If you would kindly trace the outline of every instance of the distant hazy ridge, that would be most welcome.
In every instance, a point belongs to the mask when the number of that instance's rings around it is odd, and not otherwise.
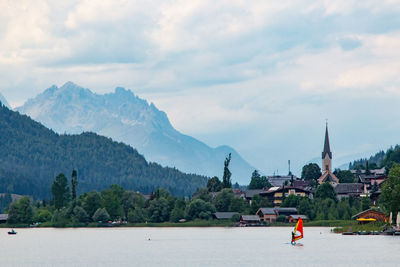
[[[123,142],[134,147],[150,161],[159,163],[165,166],[175,167],[184,172],[193,173],[210,176],[222,176],[224,160],[228,153],[232,153],[232,159],[230,167],[233,180],[242,183],[248,183],[252,172],[255,168],[251,166],[232,148],[228,146],[223,146],[212,148],[192,137],[182,134],[173,128],[164,112],[159,110],[152,104],[136,96],[129,90],[122,88],[116,88],[114,93],[102,95],[95,94],[88,90],[69,82],[59,88],[55,86],[48,89],[33,99],[28,100],[23,106],[16,109],[20,112],[28,115],[59,133],[68,133],[77,134],[87,130],[110,137],[115,140]]]

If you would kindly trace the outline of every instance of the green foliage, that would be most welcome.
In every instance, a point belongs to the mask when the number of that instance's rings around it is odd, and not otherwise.
[[[344,170],[336,169],[334,173],[337,177],[339,179],[339,183],[354,183],[354,179],[355,179],[354,175],[348,170]]]
[[[298,206],[301,199],[303,199],[303,197],[294,195],[290,195],[286,198],[285,198],[281,205],[281,207],[296,207]]]
[[[222,187],[225,188],[232,188],[231,175],[232,175],[229,169],[229,165],[231,160],[231,153],[229,153],[229,154],[226,158],[224,164],[224,170],[222,182]]]
[[[335,201],[337,201],[336,194],[333,187],[330,183],[326,182],[317,187],[315,191],[315,196],[316,198],[325,199],[329,198]]]
[[[278,222],[285,222],[286,220],[286,216],[284,215],[279,215],[276,220]]]
[[[231,219],[233,222],[239,222],[240,220],[240,215],[238,214],[234,214]]]
[[[70,221],[69,211],[68,208],[64,207],[54,211],[52,219],[52,225],[55,227],[65,227]]]
[[[388,177],[382,188],[382,192],[379,199],[379,203],[384,207],[387,212],[387,213],[392,212],[395,214],[400,210],[400,164],[394,164],[392,168],[390,169]]]
[[[305,180],[310,182],[311,185],[316,185],[317,183],[317,179],[322,175],[320,167],[315,163],[310,163],[302,167],[301,178]]]
[[[223,187],[222,188],[222,183],[217,176],[215,176],[213,177],[207,181],[207,188],[209,192],[217,192],[221,191]]]
[[[23,197],[17,202],[12,203],[10,206],[8,213],[8,223],[11,224],[28,224],[33,222],[34,215],[31,201],[29,197]]]
[[[190,220],[193,220],[197,218],[204,219],[208,220],[207,219],[211,218],[212,213],[216,212],[214,207],[213,207],[211,203],[203,201],[202,199],[195,199],[187,206],[186,211],[186,218]]]
[[[214,204],[218,212],[225,212],[230,211],[230,207],[232,202],[234,198],[234,194],[231,188],[225,188],[217,195],[215,199]]]
[[[100,208],[98,209],[97,209],[92,218],[94,222],[108,222],[106,221],[110,220],[110,216],[105,208]]]
[[[145,204],[145,202],[143,198],[140,194],[130,191],[124,191],[122,196],[121,201],[122,207],[126,218],[127,216],[128,218],[128,212],[137,208],[144,208]]]
[[[207,202],[211,202],[211,194],[210,196],[209,192],[207,188],[199,188],[197,191],[197,193],[195,199],[198,198],[199,198]]]
[[[258,210],[259,208],[263,207],[273,207],[273,204],[270,202],[269,202],[267,198],[264,198],[259,195],[254,195],[252,199],[249,212],[251,213],[249,214],[255,214]]]
[[[83,207],[87,213],[91,219],[96,211],[97,210],[102,207],[102,199],[101,195],[97,192],[95,191],[91,191],[93,192],[83,194],[80,198],[82,202]]]
[[[77,206],[73,209],[73,213],[76,219],[80,222],[85,223],[89,222],[89,217],[86,211],[82,207],[78,206]]]
[[[174,207],[174,208],[171,212],[170,217],[170,221],[173,222],[178,222],[179,220],[184,218],[185,217],[185,213],[183,208],[178,207]]]
[[[156,199],[150,201],[150,205],[148,209],[148,215],[151,222],[164,222],[169,220],[169,217],[170,211],[167,199],[163,197]]]
[[[366,162],[368,161],[370,170],[371,169],[374,169],[381,165],[387,153],[386,151],[386,153],[383,151],[379,151],[379,152],[372,156],[368,159],[364,158],[364,159],[355,160],[354,162],[349,164],[349,170],[364,169],[362,170],[366,169]],[[393,150],[392,148],[387,151]],[[395,150],[397,147],[396,145]]]
[[[206,186],[207,177],[191,174],[185,174],[174,168],[163,167],[156,163],[150,163],[132,147],[95,134],[86,132],[79,135],[59,135],[27,117],[4,107],[0,107],[0,192],[13,193],[32,196],[36,199],[50,199],[52,195],[49,189],[54,180],[54,174],[61,173],[70,173],[72,166],[79,174],[79,187],[75,189],[77,194],[94,190],[100,191],[115,183],[128,190],[139,191],[143,193],[150,193],[159,188],[167,188],[173,195],[182,196],[191,196],[197,188]]]
[[[102,205],[107,211],[109,215],[112,220],[119,219],[124,216],[123,208],[122,206],[121,199],[124,193],[124,189],[121,187],[117,185],[111,185],[109,189],[103,190],[101,194],[102,196],[103,201],[103,205]]]
[[[256,169],[252,174],[251,181],[248,188],[251,189],[263,189],[267,187],[271,187],[271,185],[268,180],[266,176],[261,176]]]
[[[78,171],[74,170],[72,171],[71,180],[71,191],[72,201],[75,201],[76,199],[76,191],[78,183],[77,172]]]
[[[362,210],[366,210],[370,208],[372,203],[371,199],[368,197],[362,197],[361,200],[361,208]]]
[[[60,173],[56,178],[52,185],[52,191],[54,204],[56,209],[59,209],[66,206],[68,203],[70,196],[69,188],[68,185],[68,181],[64,174]]]
[[[127,214],[128,222],[135,223],[141,223],[146,221],[146,219],[145,212],[143,208],[136,208],[128,211],[128,216]]]
[[[35,216],[35,221],[40,222],[46,222],[51,221],[53,215],[48,209],[44,207],[40,207]]]

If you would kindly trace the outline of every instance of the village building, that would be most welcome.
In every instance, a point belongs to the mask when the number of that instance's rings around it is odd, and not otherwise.
[[[271,188],[267,191],[260,193],[260,196],[268,198],[269,201],[273,203],[274,207],[279,207],[282,203],[284,199],[285,198],[291,195],[306,197],[312,198],[313,197],[312,192],[303,188],[291,186],[282,186],[284,187],[275,188],[277,187]]]
[[[275,175],[271,176],[268,176],[267,178],[269,182],[270,182],[273,187],[280,187],[284,185],[286,182],[286,184],[290,184],[291,182],[299,179],[297,176],[293,175],[287,175],[283,176],[279,175]]]
[[[239,215],[239,213],[237,212],[217,212],[213,213],[213,218],[217,219],[218,220],[231,220],[234,215]]]
[[[318,183],[321,184],[327,182],[332,183],[330,184],[335,185],[339,183],[339,179],[333,174],[332,169],[332,153],[330,149],[329,137],[328,130],[328,126],[326,123],[326,130],[325,135],[324,148],[322,154],[322,174],[320,178],[318,179]]]
[[[276,213],[274,208],[259,208],[259,209],[256,213],[256,214],[260,219],[261,221],[268,222],[275,222],[277,218],[277,213]]]
[[[358,198],[365,193],[364,189],[364,185],[361,183],[341,183],[336,185],[335,185],[334,189],[337,196],[338,200],[341,200],[343,198],[354,197]]]
[[[8,219],[8,214],[0,214],[0,224],[6,223]]]
[[[259,209],[256,213],[256,214],[260,219],[261,221],[268,222],[274,222],[276,221],[278,216],[282,215],[286,217],[286,220],[289,216],[293,215],[297,215],[298,212],[296,208],[286,207],[284,208],[259,208]]]
[[[252,200],[255,195],[259,195],[260,193],[267,192],[263,189],[254,189],[250,190],[247,190],[244,192],[245,198],[251,205],[252,201]]]
[[[363,221],[368,222],[370,218],[371,221],[377,221],[384,222],[388,220],[388,219],[383,212],[377,210],[369,209],[364,211],[363,211],[351,217],[362,223]]]
[[[290,215],[288,218],[289,223],[296,223],[300,217],[303,221],[307,221],[308,219],[309,218],[305,215]]]
[[[256,226],[260,225],[260,217],[256,215],[241,215],[240,218],[240,225],[243,226]]]

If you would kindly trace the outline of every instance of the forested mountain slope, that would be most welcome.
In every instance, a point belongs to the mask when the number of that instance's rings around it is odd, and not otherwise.
[[[155,163],[148,163],[143,156],[131,147],[122,143],[115,142],[108,138],[92,133],[84,133],[77,135],[60,135],[50,130],[26,116],[10,110],[2,104],[0,108],[0,192],[32,195],[37,198],[51,198],[51,185],[56,175],[62,172],[69,178],[73,169],[77,170],[79,179],[78,192],[84,192],[92,190],[100,190],[114,184],[120,185],[127,189],[148,193],[159,187],[167,188],[173,194],[181,196],[192,194],[198,187],[205,186],[207,178],[203,176],[182,173],[176,169],[163,167]]]

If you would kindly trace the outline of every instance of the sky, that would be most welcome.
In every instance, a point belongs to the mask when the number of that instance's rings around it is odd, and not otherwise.
[[[0,91],[12,107],[17,107],[54,84],[60,86],[69,80],[97,93],[112,92],[117,85],[127,88],[166,112],[173,126],[182,133],[190,135],[213,147],[226,144],[233,147],[251,164],[266,174],[288,172],[287,161],[291,160],[293,170],[298,176],[302,166],[311,160],[320,160],[324,140],[325,120],[328,119],[333,165],[337,167],[351,160],[368,156],[400,142],[399,102],[400,98],[400,2],[391,0],[283,1],[223,1],[196,0],[186,1],[134,1],[116,0],[90,1],[0,0]]]

